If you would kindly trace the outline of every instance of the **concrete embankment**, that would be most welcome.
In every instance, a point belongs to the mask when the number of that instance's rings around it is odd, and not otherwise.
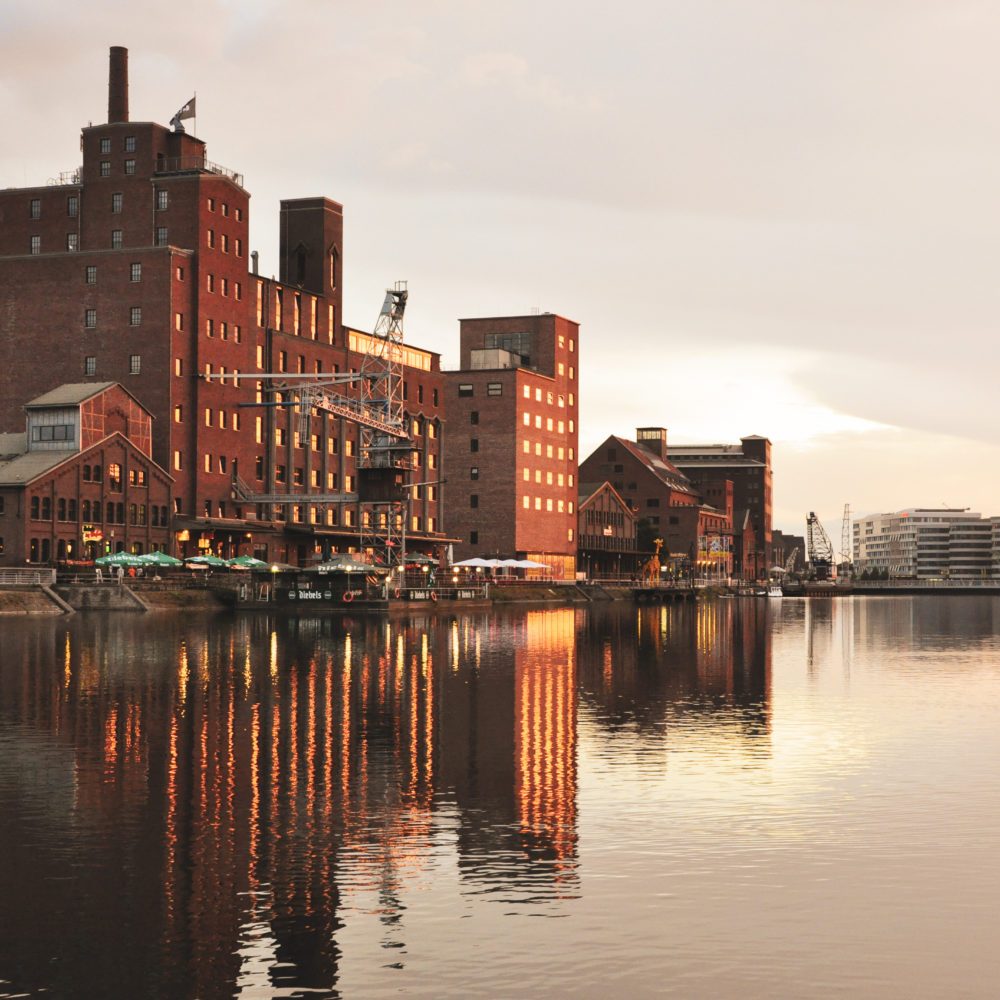
[[[0,589],[0,616],[62,615],[66,613],[65,609],[55,600],[47,588],[32,587],[23,589],[7,588]]]

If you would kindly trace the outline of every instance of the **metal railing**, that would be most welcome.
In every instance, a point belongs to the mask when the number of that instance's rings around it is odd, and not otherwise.
[[[242,174],[208,160],[201,156],[183,156],[181,157],[167,157],[156,161],[154,173],[159,174],[169,173],[198,172],[202,171],[226,177],[243,188],[244,179]]]
[[[82,184],[82,165],[73,170],[60,172],[57,176],[48,180],[48,186],[76,186]]]
[[[56,581],[56,569],[0,569],[0,586],[52,586]]]
[[[851,584],[855,590],[906,589],[918,590],[923,589],[933,590],[942,589],[969,589],[1000,590],[1000,579],[980,579],[976,578],[962,579],[951,578],[938,580],[902,578],[885,580],[854,580]]]

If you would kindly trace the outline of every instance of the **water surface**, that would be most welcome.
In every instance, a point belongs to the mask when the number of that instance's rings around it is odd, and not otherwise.
[[[470,997],[991,997],[998,996],[1000,916],[1000,599],[964,597],[726,600],[692,606],[522,610],[364,620],[172,615],[79,615],[64,621],[5,620],[0,634],[0,997]]]

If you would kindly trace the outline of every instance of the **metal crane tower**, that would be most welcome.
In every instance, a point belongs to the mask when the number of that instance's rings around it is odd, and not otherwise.
[[[844,507],[842,526],[841,549],[841,563],[847,574],[849,574],[853,563],[853,547],[851,510],[850,503],[846,503]]]
[[[832,545],[829,538],[815,512],[810,512],[807,518],[806,533],[807,557],[814,577],[818,580],[825,580],[830,578],[834,555]]]
[[[402,399],[402,321],[408,295],[406,282],[397,282],[386,294],[373,334],[360,336],[369,342],[357,374],[320,373],[294,376],[279,372],[255,373],[254,378],[266,384],[269,402],[243,405],[289,408],[298,415],[299,440],[309,441],[312,416],[327,413],[355,422],[361,427],[356,493],[293,492],[257,494],[238,476],[233,476],[232,495],[237,501],[261,504],[357,504],[360,508],[360,539],[362,551],[370,550],[377,560],[391,569],[405,558],[407,492],[414,484],[408,482],[413,450]],[[226,375],[204,374],[199,378],[225,380]],[[348,388],[358,385],[357,395],[348,395]]]

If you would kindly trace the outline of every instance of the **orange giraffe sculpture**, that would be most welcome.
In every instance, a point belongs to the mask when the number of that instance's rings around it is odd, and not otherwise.
[[[653,585],[658,584],[660,577],[661,563],[659,558],[659,554],[663,545],[663,538],[658,538],[654,540],[655,549],[654,553],[646,562],[642,568],[641,575],[641,579],[644,584]]]

